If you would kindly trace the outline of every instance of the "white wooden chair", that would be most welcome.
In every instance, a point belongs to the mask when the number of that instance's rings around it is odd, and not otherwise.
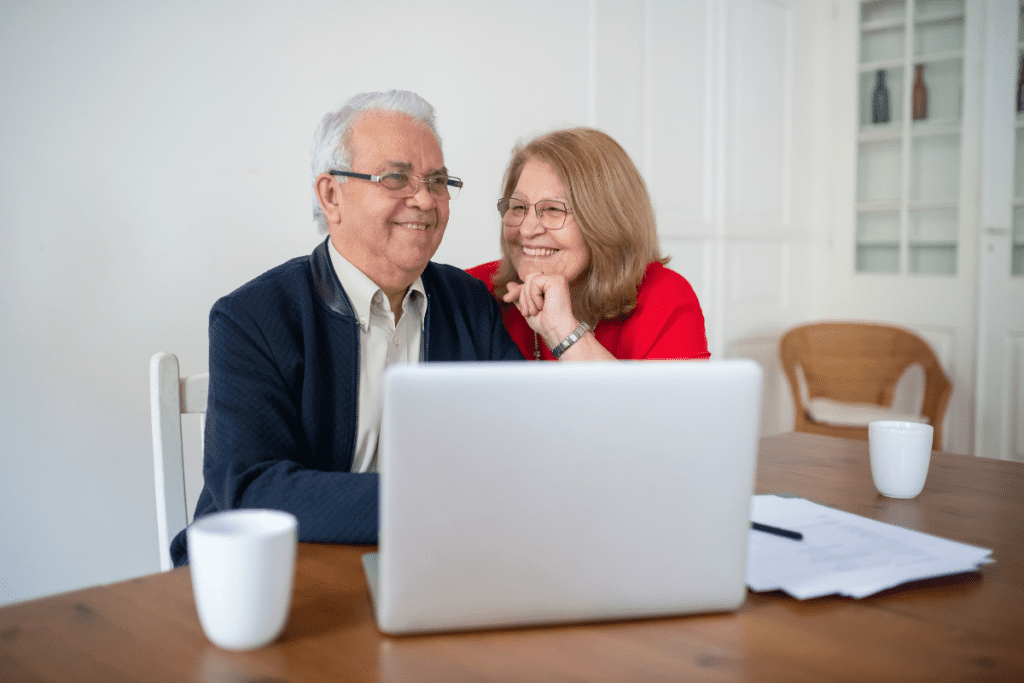
[[[150,364],[150,390],[158,536],[161,572],[172,569],[169,545],[174,536],[188,525],[189,517],[185,488],[185,463],[182,439],[182,414],[198,413],[200,422],[200,445],[202,440],[207,405],[208,373],[199,374],[184,378],[180,377],[178,359],[172,353],[160,352],[152,356]],[[198,458],[203,457],[201,447]]]

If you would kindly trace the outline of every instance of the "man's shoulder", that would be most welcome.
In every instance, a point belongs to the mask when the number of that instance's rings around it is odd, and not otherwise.
[[[431,361],[450,360],[523,360],[519,347],[510,338],[502,325],[501,312],[496,300],[483,282],[462,270],[453,266],[430,262],[422,274],[424,286],[428,296],[427,316],[431,321],[427,334],[430,339],[426,358]]]
[[[496,300],[484,282],[455,266],[430,262],[422,275],[425,290],[428,296],[429,306],[435,306],[459,318],[473,320],[475,324],[483,324],[501,316]]]
[[[243,289],[249,287],[286,286],[299,281],[308,281],[306,277],[309,271],[309,255],[304,255],[293,258],[264,272],[243,285],[238,289]]]
[[[309,256],[300,256],[289,260],[262,273],[218,300],[214,307],[249,307],[255,304],[265,308],[275,301],[311,296]]]

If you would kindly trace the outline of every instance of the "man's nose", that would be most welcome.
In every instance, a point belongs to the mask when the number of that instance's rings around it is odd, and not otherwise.
[[[413,179],[417,184],[413,193],[406,198],[407,205],[414,206],[427,209],[432,208],[436,205],[438,199],[437,196],[431,193],[426,182],[422,180]]]

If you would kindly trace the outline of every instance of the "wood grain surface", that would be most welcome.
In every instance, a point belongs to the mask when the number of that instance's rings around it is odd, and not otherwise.
[[[878,496],[871,481],[866,442],[808,434],[787,434],[762,440],[758,472],[757,493],[789,493],[867,517],[994,549],[995,562],[977,572],[910,584],[861,600],[830,597],[801,602],[780,593],[750,594],[738,612],[662,619],[393,638],[377,632],[359,558],[369,547],[300,544],[293,605],[286,630],[277,642],[256,652],[234,653],[216,648],[203,636],[194,605],[187,568],[17,604],[0,609],[0,683],[30,682],[209,681],[247,683],[341,681],[984,681],[1024,681],[1024,466],[1020,464],[936,452],[923,494],[909,502]]]

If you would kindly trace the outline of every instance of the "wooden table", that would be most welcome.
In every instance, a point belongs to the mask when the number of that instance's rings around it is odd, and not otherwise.
[[[298,682],[303,681],[816,681],[1024,681],[1024,465],[936,452],[925,490],[916,500],[902,501],[879,497],[872,486],[865,442],[805,434],[790,434],[762,440],[757,489],[759,493],[793,493],[842,510],[993,549],[996,562],[975,573],[915,583],[861,600],[833,597],[801,602],[780,593],[751,594],[737,613],[530,629],[390,638],[377,633],[359,557],[367,547],[300,544],[293,608],[283,637],[270,647],[247,653],[226,652],[210,644],[202,633],[192,598],[189,572],[183,569],[0,608],[0,683],[24,681],[146,681]]]

